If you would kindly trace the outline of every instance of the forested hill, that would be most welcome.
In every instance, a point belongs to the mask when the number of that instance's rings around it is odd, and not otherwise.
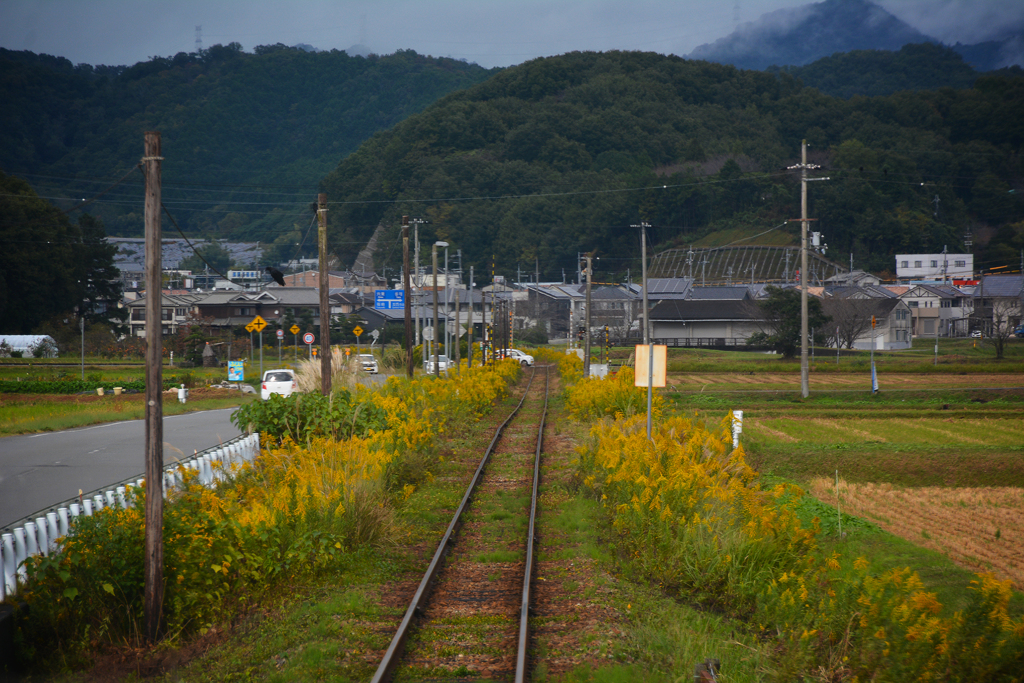
[[[758,240],[786,241],[797,227],[777,227],[800,214],[798,175],[785,169],[797,162],[802,138],[811,144],[811,158],[831,180],[811,184],[811,213],[830,248],[828,255],[846,264],[852,251],[856,267],[891,272],[895,252],[961,250],[964,231],[973,230],[976,250],[988,237],[1012,250],[1023,226],[1021,146],[1024,141],[1024,78],[981,75],[971,89],[903,92],[883,97],[839,99],[802,86],[791,77],[654,54],[653,53],[575,53],[533,61],[500,72],[484,83],[451,95],[367,142],[322,181],[332,207],[329,215],[331,244],[348,261],[381,221],[394,228],[383,256],[397,267],[401,252],[396,230],[402,214],[427,218],[420,242],[444,239],[488,280],[492,254],[501,274],[532,273],[538,263],[542,279],[557,279],[576,270],[578,251],[595,251],[599,279],[636,271],[640,240],[632,225],[649,221],[657,247],[685,246],[717,230],[748,236],[778,228]]]
[[[187,230],[216,237],[267,241],[291,231],[296,220],[306,223],[318,180],[373,133],[390,127],[450,92],[481,82],[494,72],[455,60],[428,58],[407,50],[383,57],[351,57],[340,51],[310,52],[281,45],[259,47],[249,54],[236,43],[167,58],[156,58],[128,67],[75,66],[63,58],[0,49],[0,170],[26,178],[42,196],[90,197],[130,169],[142,155],[144,130],[162,132],[164,200]],[[110,235],[138,235],[142,228],[138,186],[120,188],[96,205]]]
[[[872,96],[888,95],[905,90],[923,90],[950,87],[959,89],[970,88],[979,74],[954,49],[932,43],[907,44],[897,51],[877,50],[859,50],[834,54],[803,66],[769,67],[769,72],[784,72],[798,79],[806,86],[813,87],[826,94],[846,98],[857,95]],[[1014,67],[1007,75],[1022,73],[1019,67]]]

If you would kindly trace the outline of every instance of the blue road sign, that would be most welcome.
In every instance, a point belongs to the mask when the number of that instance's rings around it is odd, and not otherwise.
[[[374,308],[379,310],[396,309],[404,309],[405,305],[405,301],[404,290],[375,290],[375,297]]]

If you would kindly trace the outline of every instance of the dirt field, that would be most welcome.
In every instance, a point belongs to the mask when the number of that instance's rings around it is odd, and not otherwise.
[[[843,512],[869,519],[888,531],[918,545],[941,552],[963,567],[980,572],[991,572],[1001,579],[1010,579],[1017,590],[1024,590],[1024,490],[1010,487],[996,488],[942,488],[936,487],[904,488],[883,484],[849,484],[840,480],[839,493]],[[832,505],[836,505],[836,490],[834,480],[816,478],[811,483],[811,492],[821,500]]]

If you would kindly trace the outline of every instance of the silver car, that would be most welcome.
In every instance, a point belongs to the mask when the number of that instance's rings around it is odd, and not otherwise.
[[[379,371],[378,363],[375,357],[371,354],[359,354],[358,359],[361,364],[362,369],[369,374],[377,374]]]

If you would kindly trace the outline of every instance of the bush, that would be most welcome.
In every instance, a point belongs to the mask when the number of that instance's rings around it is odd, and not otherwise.
[[[341,389],[326,397],[318,393],[301,394],[297,392],[285,397],[274,393],[265,401],[255,401],[241,407],[232,414],[231,421],[240,429],[269,435],[281,443],[287,438],[296,443],[305,443],[314,438],[346,439],[353,436],[366,437],[370,431],[383,431],[387,426],[386,415],[383,409],[368,401],[356,401],[350,391]]]

